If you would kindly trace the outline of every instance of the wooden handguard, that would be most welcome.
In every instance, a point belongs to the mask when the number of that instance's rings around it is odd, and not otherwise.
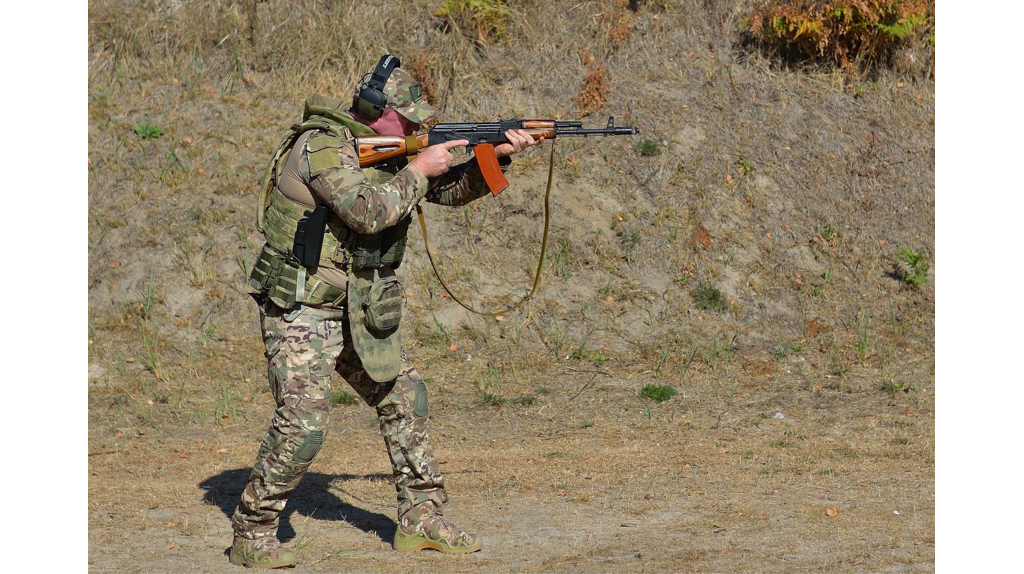
[[[367,167],[395,157],[402,156],[415,155],[428,145],[428,133],[417,136],[402,137],[398,136],[365,136],[356,138],[356,146],[360,167]]]

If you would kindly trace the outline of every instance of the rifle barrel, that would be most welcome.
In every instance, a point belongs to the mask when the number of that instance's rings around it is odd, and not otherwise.
[[[624,135],[634,135],[639,133],[639,128],[633,127],[613,127],[615,128],[595,129],[573,129],[561,130],[556,128],[556,136],[569,137],[609,136]]]

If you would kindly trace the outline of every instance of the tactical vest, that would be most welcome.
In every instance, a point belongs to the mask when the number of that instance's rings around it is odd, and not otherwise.
[[[299,220],[312,208],[287,198],[277,187],[277,181],[297,139],[306,131],[321,130],[330,135],[312,137],[306,142],[313,162],[317,152],[336,153],[336,149],[324,147],[326,140],[352,140],[356,136],[375,135],[374,131],[337,108],[341,101],[311,95],[305,102],[302,123],[294,124],[277,150],[267,168],[260,191],[257,215],[257,227],[264,235],[267,242],[253,267],[249,282],[254,288],[269,296],[276,305],[289,310],[297,304],[317,305],[339,304],[345,295],[344,291],[309,276],[305,268],[298,264],[293,252],[294,240]],[[319,266],[344,270],[400,267],[404,254],[410,217],[377,234],[361,235],[352,231],[335,214],[330,213],[324,236]],[[378,186],[393,178],[399,165],[393,164],[382,169],[368,167],[361,169],[371,185]]]
[[[317,153],[337,154],[337,139],[350,142],[355,136],[374,135],[373,131],[341,110],[342,101],[311,95],[305,102],[302,122],[293,126],[268,165],[259,196],[256,226],[268,239],[250,275],[250,283],[276,305],[289,310],[299,305],[340,305],[344,301],[349,321],[349,337],[367,375],[376,382],[387,382],[395,379],[403,366],[399,325],[406,295],[404,286],[395,273],[404,255],[411,216],[377,234],[357,234],[331,212],[327,223],[318,267],[338,268],[347,272],[347,287],[343,290],[311,277],[292,252],[299,220],[312,208],[287,199],[277,188],[277,180],[298,137],[307,131],[320,129],[330,135],[312,136],[307,143],[310,165],[317,163]],[[393,163],[385,169],[363,168],[363,173],[371,185],[378,186],[392,179],[401,166]]]

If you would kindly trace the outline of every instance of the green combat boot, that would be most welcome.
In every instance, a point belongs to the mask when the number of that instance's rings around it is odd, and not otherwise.
[[[275,568],[291,567],[296,565],[296,555],[292,550],[282,545],[276,537],[267,537],[251,539],[235,536],[229,559],[231,563],[248,567]]]
[[[415,506],[403,515],[397,528],[393,545],[396,550],[407,552],[414,552],[429,548],[448,554],[458,554],[479,551],[482,546],[482,539],[474,534],[459,530],[452,521],[444,517],[441,509],[432,502],[428,501]]]

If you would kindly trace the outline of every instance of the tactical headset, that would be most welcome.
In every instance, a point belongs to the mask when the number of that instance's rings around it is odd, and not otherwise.
[[[387,97],[384,92],[385,85],[394,68],[401,66],[400,59],[387,53],[379,60],[374,71],[363,78],[356,95],[353,99],[352,109],[361,117],[374,122],[383,115],[387,105]]]

